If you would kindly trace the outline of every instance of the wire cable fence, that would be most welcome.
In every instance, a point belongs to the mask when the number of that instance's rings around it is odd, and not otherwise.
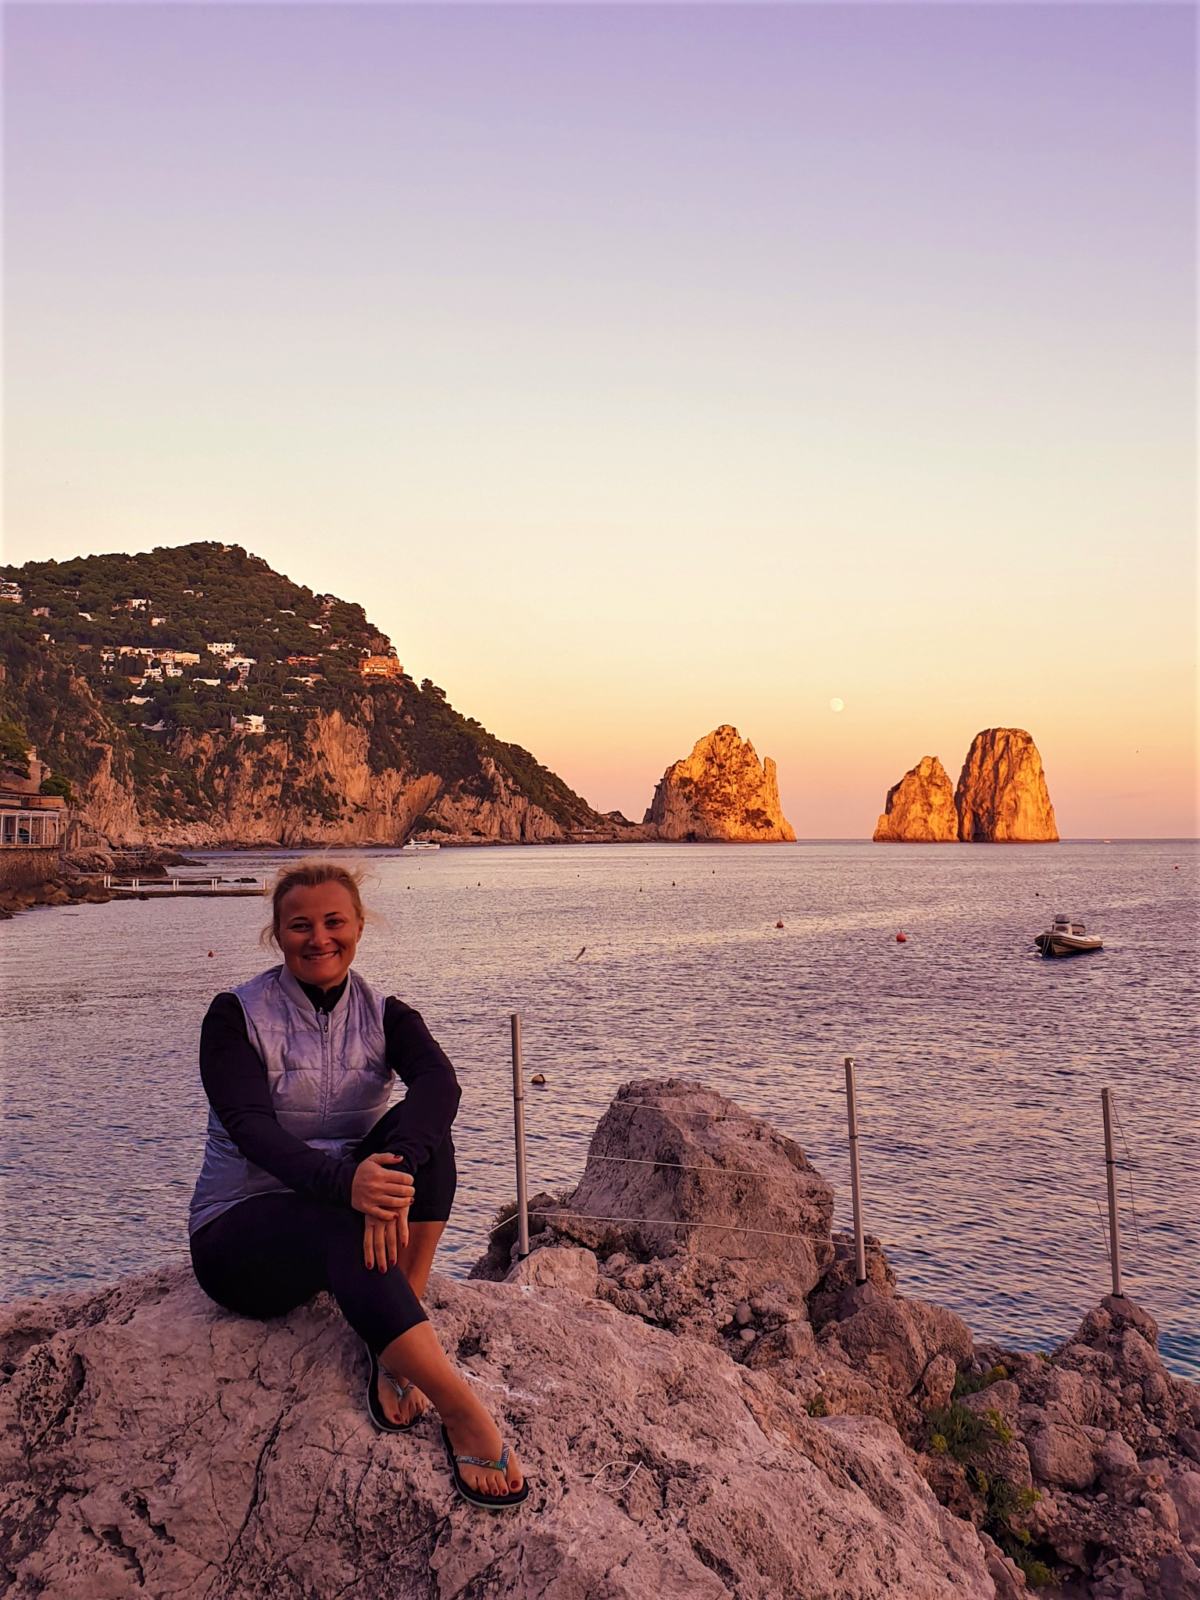
[[[529,1256],[529,1219],[662,1229],[697,1230],[795,1242],[811,1241],[811,1233],[748,1226],[726,1220],[714,1221],[583,1212],[563,1206],[529,1207],[524,1118],[524,1081],[519,1013],[510,1014],[513,1045],[514,1143],[518,1198],[514,1211],[488,1230],[490,1239],[517,1224],[517,1260]],[[1110,1087],[1101,1092],[1104,1132],[1104,1159],[1108,1194],[1107,1216],[1095,1198],[1114,1295],[1122,1295],[1117,1172],[1123,1168],[1127,1182],[1135,1248],[1140,1249],[1141,1239],[1133,1177],[1135,1162]],[[858,1149],[856,1059],[848,1055],[844,1060],[847,1137],[857,1284],[866,1282],[866,1236]],[[589,1151],[587,1162],[698,1174],[699,1178],[761,1180],[767,1175],[756,1169]],[[667,1096],[660,1100],[614,1099],[608,1111],[651,1111],[710,1124],[738,1123],[754,1113],[722,1108],[679,1107]],[[1119,1134],[1125,1158],[1122,1164],[1114,1153],[1113,1129]]]

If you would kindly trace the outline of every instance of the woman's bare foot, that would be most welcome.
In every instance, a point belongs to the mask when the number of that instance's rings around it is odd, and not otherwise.
[[[430,1401],[415,1385],[409,1384],[402,1397],[381,1364],[377,1386],[377,1396],[383,1415],[392,1423],[399,1426],[407,1426],[415,1422],[430,1409]]]
[[[498,1460],[503,1446],[499,1429],[482,1403],[472,1395],[467,1395],[460,1406],[441,1415],[456,1456],[467,1455],[490,1461]],[[460,1463],[459,1470],[465,1483],[475,1491],[495,1495],[514,1493],[524,1484],[523,1472],[515,1452],[510,1448],[506,1474]]]

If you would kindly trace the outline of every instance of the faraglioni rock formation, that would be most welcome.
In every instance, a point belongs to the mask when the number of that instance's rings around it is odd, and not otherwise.
[[[889,790],[872,839],[876,842],[893,843],[937,842],[1056,842],[1059,836],[1039,753],[1029,733],[1021,729],[999,728],[983,730],[974,737],[956,788],[952,793],[949,777],[937,757],[926,756]]]
[[[958,817],[951,780],[937,757],[925,756],[889,790],[873,836],[874,842],[911,842],[934,843],[956,842],[959,837]]]
[[[961,841],[970,842],[1053,842],[1059,839],[1053,806],[1049,797],[1040,755],[1028,731],[1011,728],[992,728],[976,734],[962,769],[955,795]]]
[[[471,1282],[433,1278],[426,1301],[444,1343],[495,1410],[531,1476],[532,1496],[518,1513],[491,1518],[455,1499],[432,1420],[401,1436],[378,1435],[365,1418],[363,1349],[326,1296],[267,1324],[228,1315],[203,1296],[183,1262],[114,1285],[0,1307],[0,1571],[7,1600],[382,1600],[429,1600],[506,1595],[533,1600],[1020,1600],[1030,1582],[1054,1581],[1079,1600],[1196,1600],[1200,1581],[1200,1390],[1163,1368],[1154,1320],[1127,1298],[1106,1298],[1059,1348],[1041,1355],[979,1346],[954,1313],[901,1293],[877,1240],[868,1238],[867,1282],[856,1284],[853,1241],[831,1229],[832,1190],[796,1144],[712,1091],[676,1079],[624,1085],[600,1124],[573,1194],[535,1197],[530,1256],[516,1261],[515,1224],[495,1235]]]
[[[689,756],[670,765],[657,786],[644,820],[661,840],[749,842],[795,842],[795,833],[781,811],[775,762],[769,757],[760,762],[750,741],[741,739],[735,727],[725,724],[698,740]]]

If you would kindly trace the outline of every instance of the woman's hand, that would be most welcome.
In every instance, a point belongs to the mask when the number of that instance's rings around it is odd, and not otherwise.
[[[402,1216],[404,1220],[404,1242],[407,1243],[407,1212],[413,1201],[415,1187],[413,1177],[408,1173],[395,1167],[403,1158],[388,1151],[371,1155],[358,1165],[353,1178],[351,1204],[369,1219],[383,1223]]]
[[[368,1270],[385,1272],[398,1265],[400,1251],[408,1244],[407,1212],[386,1222],[379,1222],[370,1217],[364,1217],[364,1236],[363,1240],[364,1262]]]

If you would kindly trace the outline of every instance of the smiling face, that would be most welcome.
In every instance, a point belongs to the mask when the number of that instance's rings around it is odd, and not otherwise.
[[[330,882],[312,886],[296,886],[288,891],[280,903],[276,936],[287,968],[298,980],[325,989],[336,987],[346,976],[351,966],[364,925],[346,888],[341,883]]]

